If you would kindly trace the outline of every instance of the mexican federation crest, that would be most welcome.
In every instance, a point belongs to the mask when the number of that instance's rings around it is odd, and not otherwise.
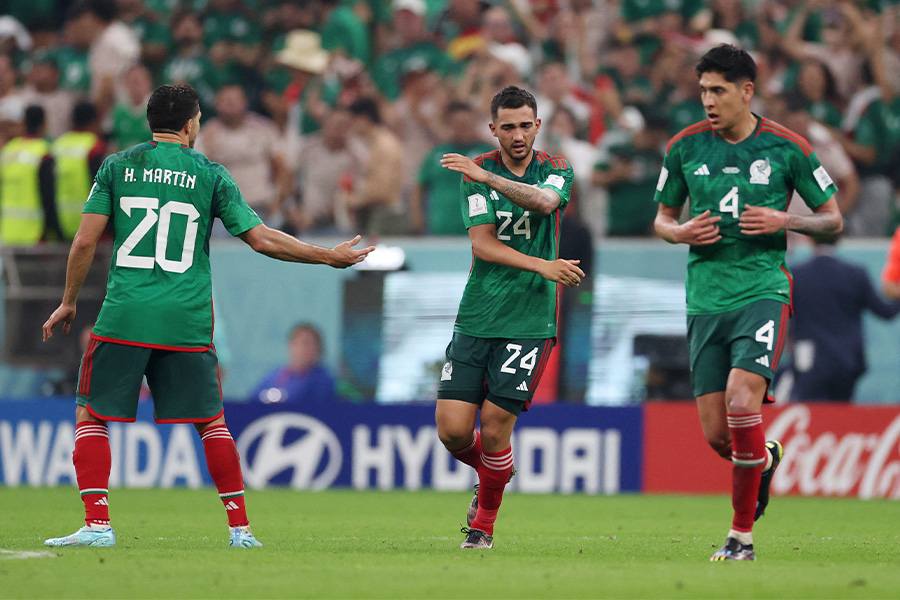
[[[771,172],[771,167],[769,158],[755,160],[751,165],[749,171],[751,184],[759,184],[768,185]]]

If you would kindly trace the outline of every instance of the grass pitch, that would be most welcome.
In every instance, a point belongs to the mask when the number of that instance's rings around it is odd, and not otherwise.
[[[495,532],[495,549],[487,551],[461,551],[459,530],[470,496],[462,493],[329,491],[316,493],[284,490],[249,491],[248,505],[254,532],[264,545],[263,549],[228,549],[224,511],[214,490],[112,490],[111,513],[119,542],[115,549],[50,549],[42,546],[43,539],[71,533],[81,525],[81,505],[75,488],[0,488],[6,518],[0,530],[0,597],[11,598],[591,598],[900,598],[900,506],[897,502],[773,497],[768,514],[756,525],[755,538],[758,560],[754,563],[709,563],[708,558],[723,541],[732,518],[728,497],[628,496],[607,497],[507,494]]]

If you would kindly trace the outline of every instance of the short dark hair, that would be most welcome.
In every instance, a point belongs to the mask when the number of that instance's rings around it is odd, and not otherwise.
[[[190,85],[182,84],[175,85],[167,84],[156,89],[150,96],[147,106],[147,121],[152,132],[179,132],[187,122],[195,117],[199,111],[199,95]]]
[[[381,123],[381,118],[379,109],[377,104],[373,99],[366,97],[362,97],[357,99],[349,105],[348,109],[350,113],[356,116],[364,116],[374,123],[379,124]]]
[[[491,115],[493,120],[496,120],[498,116],[498,109],[503,108],[515,109],[526,105],[530,107],[537,116],[537,103],[535,97],[528,91],[515,86],[508,86],[496,94],[493,98],[491,104]]]
[[[80,101],[73,106],[72,115],[72,123],[73,127],[81,129],[87,128],[89,126],[97,119],[98,115],[97,109],[93,103],[86,101]]]
[[[73,20],[78,18],[85,14],[89,13],[94,14],[97,18],[106,23],[111,22],[117,18],[118,14],[118,8],[115,0],[79,0],[72,5],[67,15],[68,19]]]
[[[24,120],[25,130],[28,135],[39,135],[45,124],[45,111],[43,107],[38,105],[30,105],[26,107],[24,114]]]
[[[458,112],[471,112],[473,109],[470,103],[463,101],[456,100],[449,102],[445,109],[445,115],[451,115]]]
[[[743,49],[730,44],[721,44],[709,50],[700,60],[695,68],[698,78],[707,72],[713,72],[720,73],[729,82],[749,81],[755,83],[757,72],[756,63],[749,54]]]

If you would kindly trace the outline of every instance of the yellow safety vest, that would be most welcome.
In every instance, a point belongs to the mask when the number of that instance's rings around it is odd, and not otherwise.
[[[0,152],[0,243],[7,245],[32,245],[40,240],[44,229],[44,217],[39,182],[39,171],[42,160],[50,152],[50,145],[44,139],[18,137],[9,141]]]
[[[83,208],[90,191],[92,181],[89,160],[89,154],[99,140],[94,133],[73,131],[62,135],[53,143],[52,152],[55,160],[56,206],[61,230],[66,239],[73,239],[79,227]]]

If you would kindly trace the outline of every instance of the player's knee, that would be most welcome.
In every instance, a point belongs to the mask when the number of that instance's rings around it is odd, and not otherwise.
[[[472,428],[459,423],[445,422],[437,421],[438,436],[443,445],[450,451],[454,451],[466,446],[472,442],[473,431]]]
[[[749,390],[740,390],[728,397],[727,402],[728,413],[742,415],[758,412],[759,399],[753,397]]]

